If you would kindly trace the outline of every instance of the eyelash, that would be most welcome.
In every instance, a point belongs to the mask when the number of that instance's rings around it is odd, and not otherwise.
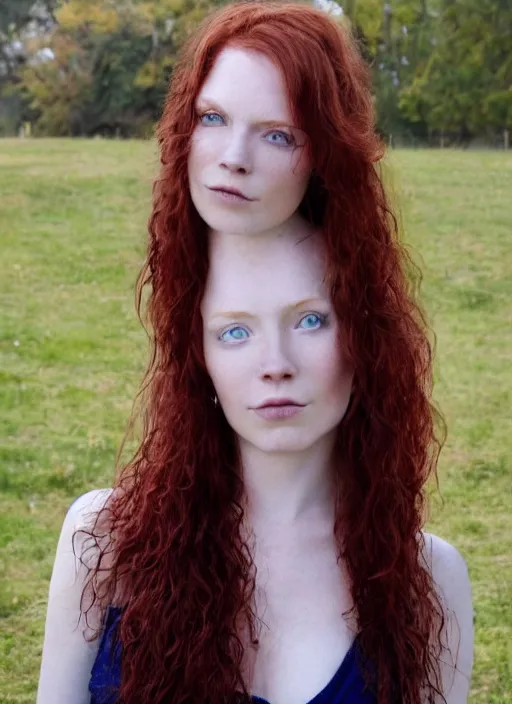
[[[286,138],[286,144],[282,145],[277,143],[277,146],[286,146],[286,147],[295,145],[295,141],[294,137],[286,132],[279,130],[272,130],[267,134],[279,134]],[[201,122],[204,117],[210,115],[217,115],[223,119],[219,113],[215,112],[206,112],[199,115],[199,120],[203,126],[207,126],[206,124]]]
[[[320,329],[326,326],[329,320],[329,315],[314,312],[310,312],[303,315],[300,320],[299,324],[305,319],[310,316],[316,316],[319,320],[320,324],[318,328],[314,328],[314,330]],[[240,325],[234,325],[223,330],[218,336],[218,340],[222,342],[226,342],[222,338],[222,336],[231,331],[237,329],[245,329]],[[246,338],[241,340],[235,342],[243,342]]]

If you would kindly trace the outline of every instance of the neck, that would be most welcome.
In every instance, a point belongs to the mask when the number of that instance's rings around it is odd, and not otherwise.
[[[274,453],[262,452],[257,448],[242,441],[240,446],[242,462],[243,479],[245,488],[246,514],[251,525],[256,528],[261,525],[266,530],[277,528],[290,528],[299,527],[306,520],[321,520],[334,521],[334,485],[331,459],[332,453],[332,440],[325,439],[324,443],[319,443],[306,451],[291,453]]]

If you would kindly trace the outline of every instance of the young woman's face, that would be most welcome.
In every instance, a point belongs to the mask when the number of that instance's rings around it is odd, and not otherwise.
[[[205,360],[221,407],[242,444],[249,443],[264,452],[294,452],[306,450],[330,436],[345,414],[349,402],[353,374],[344,359],[338,337],[338,325],[329,296],[323,285],[324,269],[320,239],[317,234],[305,239],[302,232],[292,234],[244,238],[214,233],[210,237],[210,269],[202,307]],[[286,409],[259,410],[260,405],[280,399],[289,399]]]
[[[252,235],[271,231],[286,222],[296,211],[306,191],[311,170],[306,134],[294,126],[282,76],[276,66],[262,54],[235,48],[226,48],[219,54],[197,98],[195,106],[197,118],[188,161],[188,172],[191,196],[197,211],[211,229],[222,233]],[[240,191],[247,199],[228,197],[213,189],[223,187]]]

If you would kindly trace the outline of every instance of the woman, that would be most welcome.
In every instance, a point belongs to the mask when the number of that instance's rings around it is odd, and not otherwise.
[[[397,238],[396,227],[375,165],[383,151],[374,129],[368,72],[348,33],[322,12],[303,5],[252,2],[225,7],[210,18],[186,46],[174,73],[159,131],[162,169],[155,186],[147,264],[139,281],[152,285],[148,309],[155,345],[145,386],[144,433],[137,455],[121,472],[113,490],[91,491],[72,504],[63,526],[51,582],[38,703],[69,704],[250,701],[291,704],[467,702],[472,662],[472,606],[466,564],[454,546],[422,531],[426,481],[436,468],[442,422],[431,403],[432,361],[426,326],[407,284],[408,259]],[[94,633],[84,635],[85,619]]]

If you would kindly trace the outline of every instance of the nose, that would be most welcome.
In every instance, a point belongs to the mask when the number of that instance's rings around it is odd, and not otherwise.
[[[297,373],[297,367],[295,362],[293,361],[292,356],[287,348],[286,341],[281,335],[276,335],[269,339],[265,340],[262,344],[260,362],[260,376],[261,380],[266,381],[278,382],[293,379]]]
[[[225,148],[221,156],[221,167],[235,173],[250,173],[252,170],[252,158],[250,154],[250,149],[247,136],[240,132],[236,133],[233,130],[227,139]]]

